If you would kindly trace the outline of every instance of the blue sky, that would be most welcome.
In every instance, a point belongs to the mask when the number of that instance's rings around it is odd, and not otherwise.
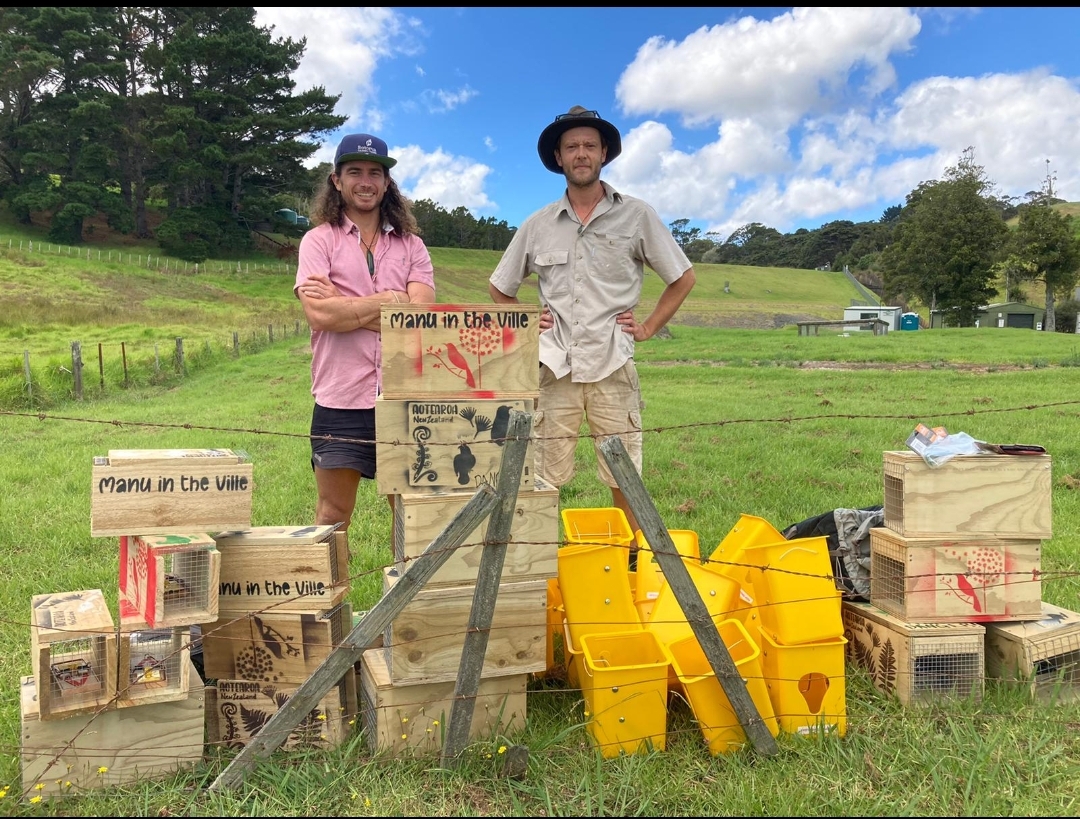
[[[623,152],[601,175],[618,190],[649,201],[667,224],[681,218],[722,240],[741,225],[756,221],[786,233],[840,219],[875,220],[923,181],[940,179],[969,146],[999,195],[1021,197],[1053,176],[1056,196],[1080,202],[1080,8],[1018,8],[562,8],[293,7],[281,9],[258,8],[256,21],[278,37],[307,38],[307,50],[295,76],[299,91],[316,85],[341,97],[336,111],[350,120],[320,148],[313,161],[330,160],[340,134],[363,131],[383,137],[399,162],[393,173],[405,195],[519,225],[529,214],[563,194],[564,180],[543,167],[535,149],[539,134],[556,116],[576,104],[597,110],[622,133]]]

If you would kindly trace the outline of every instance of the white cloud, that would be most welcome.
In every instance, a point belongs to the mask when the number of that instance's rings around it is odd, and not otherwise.
[[[464,207],[473,212],[494,210],[496,206],[488,197],[484,189],[485,180],[492,169],[488,166],[465,157],[453,156],[440,148],[433,152],[429,153],[414,145],[402,147],[391,147],[388,152],[399,160],[392,173],[403,193],[413,200],[430,199],[446,210],[451,211],[458,207]]]
[[[689,127],[729,118],[750,118],[774,125],[791,126],[803,116],[821,110],[847,83],[852,74],[865,71],[863,94],[875,96],[896,82],[890,55],[908,51],[920,29],[919,17],[905,8],[809,8],[798,8],[763,22],[747,16],[733,22],[699,29],[679,42],[655,36],[646,41],[618,81],[616,93],[625,114],[677,113]]]
[[[495,152],[497,149],[495,142],[493,138],[489,136],[485,136],[483,142],[486,148],[491,152]]]
[[[334,112],[349,118],[344,128],[355,130],[380,130],[385,116],[378,103],[378,87],[373,78],[379,61],[397,53],[411,53],[416,47],[411,31],[416,23],[387,8],[321,7],[314,11],[310,8],[295,7],[256,7],[256,25],[273,27],[274,37],[306,38],[307,48],[293,77],[300,92],[320,85],[329,95],[341,95]]]
[[[430,113],[444,113],[449,112],[473,98],[477,96],[479,92],[467,85],[456,91],[448,91],[441,89],[434,90],[430,89],[424,91],[421,96]]]

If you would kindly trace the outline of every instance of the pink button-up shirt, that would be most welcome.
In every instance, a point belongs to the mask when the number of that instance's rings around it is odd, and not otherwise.
[[[415,235],[400,236],[388,225],[383,225],[383,234],[375,249],[375,275],[369,273],[364,250],[360,245],[358,228],[345,216],[342,226],[322,224],[306,232],[299,246],[299,261],[294,290],[315,273],[327,274],[342,295],[350,297],[367,296],[388,290],[405,291],[409,282],[419,282],[434,288],[433,268],[429,253],[422,240]],[[366,409],[375,407],[375,399],[381,388],[381,334],[367,329],[357,329],[349,332],[311,331],[312,361],[312,394],[319,405],[336,409]]]

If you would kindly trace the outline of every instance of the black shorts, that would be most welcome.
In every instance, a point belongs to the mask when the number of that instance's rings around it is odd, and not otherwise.
[[[316,403],[313,410],[311,425],[312,467],[326,469],[348,468],[358,471],[362,477],[373,479],[376,473],[375,409],[334,409],[321,406]],[[332,436],[330,440],[315,436]]]

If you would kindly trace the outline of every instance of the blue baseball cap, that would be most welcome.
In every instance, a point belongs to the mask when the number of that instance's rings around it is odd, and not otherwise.
[[[397,160],[388,156],[387,144],[381,139],[372,135],[360,133],[361,134],[349,134],[342,138],[337,148],[334,164],[336,168],[346,162],[359,160],[376,162],[389,169],[397,164]]]

